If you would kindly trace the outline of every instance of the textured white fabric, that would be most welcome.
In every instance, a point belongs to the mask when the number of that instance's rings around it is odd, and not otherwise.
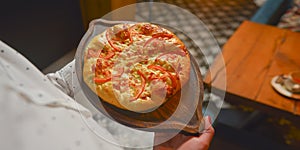
[[[54,73],[50,73],[46,75],[49,80],[58,88],[65,93],[76,100],[76,101],[82,105],[90,111],[91,111],[93,115],[97,114],[98,112],[89,102],[86,98],[81,89],[78,81],[76,77],[75,68],[75,60],[72,61],[62,68]]]
[[[102,128],[92,119],[90,111],[76,102],[68,95],[72,95],[71,91],[68,87],[68,82],[60,81],[61,90],[58,90],[41,72],[19,53],[0,41],[0,128],[0,149],[7,150],[74,150],[78,149],[83,150],[116,149],[120,148],[96,136],[95,132],[103,134],[110,141],[114,140],[110,134],[106,130]]]
[[[78,80],[76,76],[75,65],[75,59],[68,64],[59,70],[54,73],[50,73],[46,75],[52,83],[64,92],[72,97],[74,97],[75,101],[79,103],[92,112],[92,113],[97,122],[98,120],[98,125],[104,128],[111,133],[114,139],[116,139],[117,143],[113,143],[120,145],[124,147],[133,147],[137,148],[137,147],[149,150],[151,150],[154,140],[154,132],[147,132],[134,129],[120,124],[115,121],[108,118],[103,114],[96,109],[89,101],[81,89]],[[105,139],[107,139],[107,137],[97,132],[96,134]]]

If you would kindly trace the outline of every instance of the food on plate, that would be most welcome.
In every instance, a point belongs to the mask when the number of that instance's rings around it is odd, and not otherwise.
[[[90,41],[86,47],[84,55],[83,77],[85,82],[102,100],[119,108],[136,112],[147,112],[153,110],[172,98],[189,80],[190,70],[190,59],[189,54],[184,44],[180,41],[178,37],[170,31],[157,25],[142,22],[144,23],[126,24],[119,24],[106,29],[103,33],[97,35]]]

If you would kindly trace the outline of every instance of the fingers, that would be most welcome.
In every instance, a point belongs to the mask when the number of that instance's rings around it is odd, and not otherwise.
[[[199,140],[204,141],[209,141],[209,143],[212,139],[215,133],[215,131],[211,124],[211,120],[210,116],[206,116],[204,119],[205,132],[203,133],[202,134],[200,137],[198,137]]]
[[[185,149],[194,150],[206,150],[208,149],[214,135],[215,131],[211,124],[211,118],[208,116],[207,115],[204,119],[204,124],[205,132],[203,133],[198,137],[186,136],[182,134],[174,135],[170,137],[174,137],[166,142],[165,142],[153,147],[154,150],[159,149],[165,150],[166,149],[172,149],[187,150]],[[154,141],[155,145],[162,141],[163,139],[163,141],[168,140],[165,138],[169,138],[171,133],[155,133],[155,137]]]
[[[204,120],[205,132],[203,133],[198,137],[194,137],[189,140],[180,146],[179,149],[179,150],[183,149],[182,150],[188,149],[193,150],[206,150],[208,149],[213,137],[215,132],[214,129],[211,124],[211,118],[208,116],[204,118]]]

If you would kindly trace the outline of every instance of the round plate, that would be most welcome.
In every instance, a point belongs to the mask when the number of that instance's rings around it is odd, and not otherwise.
[[[271,83],[272,87],[279,93],[289,98],[293,98],[294,99],[300,100],[300,94],[296,94],[289,91],[283,86],[281,82],[277,82],[281,79],[280,78],[284,78],[282,77],[285,75],[278,75],[280,76],[276,76],[272,78]],[[282,79],[282,81],[283,80],[285,79]]]

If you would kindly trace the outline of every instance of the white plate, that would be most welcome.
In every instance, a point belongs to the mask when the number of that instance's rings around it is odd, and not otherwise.
[[[296,94],[289,91],[282,85],[282,83],[275,82],[283,75],[279,75],[274,77],[273,77],[271,81],[271,84],[274,89],[279,93],[289,98],[291,98],[300,100],[300,94]]]

